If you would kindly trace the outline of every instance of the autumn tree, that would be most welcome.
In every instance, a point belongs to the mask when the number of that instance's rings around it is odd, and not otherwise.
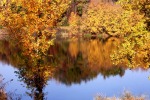
[[[56,31],[52,28],[56,25],[57,21],[66,10],[67,9],[69,5],[71,0],[28,0],[30,1],[24,0],[10,0],[6,2],[6,0],[2,0],[0,4],[1,4],[0,9],[1,7],[0,17],[0,24],[4,27],[8,28],[10,32],[10,36],[11,36],[16,40],[18,40],[19,45],[21,45],[23,49],[24,54],[26,55],[30,55],[31,59],[33,57],[41,57],[39,56],[45,54],[50,45],[53,45],[52,40],[51,38],[55,32]]]

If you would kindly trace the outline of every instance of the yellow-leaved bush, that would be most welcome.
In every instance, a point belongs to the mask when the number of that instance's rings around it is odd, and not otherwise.
[[[112,36],[116,36],[123,37],[127,35],[132,33],[134,30],[138,30],[136,26],[140,21],[142,23],[144,20],[142,15],[137,14],[137,12],[133,11],[127,11],[123,9],[119,6],[121,5],[112,4],[114,5],[101,3],[100,4],[93,5],[95,4],[90,4],[86,14],[85,13],[82,19],[82,30],[87,33],[91,33],[102,34],[104,33]]]
[[[118,47],[118,51],[117,51],[113,53],[115,54],[111,55],[112,59],[113,60],[115,64],[122,63],[126,63],[129,67],[133,68],[138,66],[142,66],[146,68],[149,68],[150,62],[150,31],[148,29],[147,22],[149,21],[148,18],[147,11],[149,11],[148,8],[146,10],[145,8],[150,2],[149,0],[133,0],[130,2],[127,0],[120,0],[119,2],[124,10],[131,13],[136,12],[136,17],[137,15],[144,16],[140,19],[142,20],[137,20],[138,23],[137,23],[135,27],[131,27],[132,31],[132,33],[127,35],[128,36],[124,37],[123,43]],[[131,18],[135,20],[136,19],[134,16]],[[145,12],[143,12],[144,10],[142,9],[145,9]]]
[[[149,68],[150,62],[150,44],[149,46],[150,42],[150,33],[142,28],[140,27],[142,26],[136,26],[140,29],[139,30],[138,32],[135,32],[131,34],[126,37],[125,36],[121,44],[122,45],[119,45],[117,50],[111,55],[112,60],[114,63],[115,64],[124,63],[131,68],[136,68],[134,67],[142,66],[144,68]]]
[[[150,30],[150,0],[119,0],[118,2],[123,8],[124,9],[129,11],[132,10],[137,10],[135,11],[141,13],[139,14],[144,14],[144,16],[146,20],[147,21],[145,21],[147,25],[147,29]]]

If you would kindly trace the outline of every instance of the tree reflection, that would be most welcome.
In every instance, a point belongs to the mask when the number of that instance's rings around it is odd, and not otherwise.
[[[107,77],[119,75],[121,78],[125,73],[126,68],[127,70],[127,66],[124,64],[113,65],[113,64],[110,57],[111,54],[119,48],[116,46],[120,44],[120,40],[116,38],[110,38],[105,41],[96,40],[96,39],[92,40],[88,40],[80,39],[72,38],[74,39],[64,40],[66,41],[59,40],[55,41],[54,45],[50,46],[50,47],[47,54],[46,55],[42,53],[36,52],[32,52],[36,54],[33,55],[38,55],[38,57],[33,56],[29,55],[23,55],[22,50],[19,45],[13,45],[16,44],[11,41],[0,41],[1,48],[0,49],[0,61],[10,64],[15,67],[18,68],[17,74],[19,79],[24,82],[27,86],[27,88],[31,90],[31,93],[26,93],[36,100],[43,100],[45,95],[43,91],[44,87],[47,85],[47,81],[51,79],[52,78],[58,81],[59,82],[69,86],[75,83],[75,84],[79,84],[82,82],[87,82],[93,79],[98,75],[102,75],[104,79],[109,78]],[[142,65],[141,68],[143,69]]]
[[[43,89],[45,86],[47,82],[52,76],[55,69],[54,67],[51,67],[46,58],[47,58],[46,56],[41,53],[39,53],[37,58],[34,56],[24,55],[22,51],[24,48],[20,48],[20,46],[14,45],[14,42],[16,41],[10,41],[2,40],[4,41],[0,41],[0,43],[2,48],[0,48],[0,61],[10,64],[19,69],[15,72],[18,76],[19,80],[24,82],[27,86],[27,88],[31,90],[31,93],[26,93],[30,96],[36,100],[44,100],[44,96]],[[36,51],[34,55],[37,55],[38,51],[37,53]]]
[[[52,77],[52,70],[55,70],[51,67],[47,66],[35,66],[33,67],[22,67],[18,69],[20,70],[15,73],[17,73],[20,80],[27,84],[27,88],[28,88],[32,90],[31,93],[29,93],[27,94],[34,98],[34,100],[44,100],[44,95],[43,90],[49,79],[50,78]]]
[[[47,83],[47,82],[51,77],[52,79],[53,73],[53,72],[55,69],[55,68],[50,66],[49,62],[47,61],[47,57],[49,56],[48,54],[46,55],[41,52],[40,51],[39,49],[37,52],[34,52],[29,55],[23,55],[25,59],[25,65],[20,67],[18,71],[15,73],[17,73],[20,80],[27,84],[27,87],[32,90],[31,93],[27,93],[33,97],[34,99],[35,100],[44,100],[44,96],[43,89]]]
[[[72,38],[74,39],[69,39],[68,42],[57,41],[53,47],[50,48],[54,51],[49,50],[49,53],[53,55],[52,59],[54,60],[50,63],[54,65],[52,66],[57,66],[57,68],[54,74],[54,78],[58,81],[68,85],[71,85],[72,83],[76,83],[80,84],[83,81],[87,82],[88,81],[95,78],[99,73],[105,78],[112,76],[118,75],[123,76],[125,72],[126,67],[122,67],[125,65],[118,65],[116,66],[112,64],[110,56],[113,51],[113,50],[117,49],[116,43],[117,44],[121,43],[120,42],[119,40],[115,38],[111,38],[104,42],[103,42],[99,40],[87,40]],[[53,64],[53,61],[58,61],[56,62],[58,63]]]

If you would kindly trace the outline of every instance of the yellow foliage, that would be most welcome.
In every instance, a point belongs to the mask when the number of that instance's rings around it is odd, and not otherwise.
[[[121,46],[120,45],[118,51],[113,54],[112,56],[112,60],[117,64],[123,62],[125,62],[130,67],[135,67],[142,66],[146,68],[149,68],[150,62],[150,42],[150,33],[148,27],[150,26],[148,26],[150,22],[150,15],[149,17],[150,12],[150,8],[147,7],[150,5],[150,0],[131,0],[133,1],[125,0],[119,0],[119,4],[121,4],[122,8],[127,12],[128,12],[132,13],[130,21],[133,20],[133,23],[129,22],[132,24],[135,24],[135,26],[130,28],[131,29],[131,33],[126,35],[126,37],[124,37],[124,40]]]
[[[2,24],[2,26],[6,27],[10,30],[10,34],[14,39],[18,39],[24,49],[24,54],[34,56],[32,57],[37,57],[39,54],[40,53],[44,54],[47,50],[51,44],[53,44],[51,39],[47,37],[52,37],[55,32],[52,28],[56,25],[57,21],[66,10],[67,9],[69,5],[71,0],[9,0],[9,2],[5,2],[5,0],[2,0],[1,3],[2,5],[0,6],[1,10],[0,15],[1,16],[0,20],[0,24]]]
[[[17,31],[13,29],[17,28],[18,30],[18,31],[22,29],[26,28],[30,34],[37,31],[42,30],[42,28],[49,27],[50,27],[54,26],[57,20],[61,15],[67,8],[69,3],[67,2],[70,0],[57,0],[53,1],[45,0],[44,1],[38,0],[29,0],[31,1],[23,0],[13,0],[9,2],[8,2],[7,6],[1,6],[2,8],[1,14],[2,14],[4,19],[0,21],[4,22],[3,23],[3,25],[12,30]],[[12,34],[16,33],[17,34],[19,33],[13,32]]]
[[[78,19],[79,19],[77,15],[78,14],[76,14],[73,12],[72,11],[69,19],[69,25],[72,26],[77,26],[78,24]]]
[[[146,20],[148,30],[150,30],[150,0],[130,0],[132,1],[126,0],[119,0],[118,2],[123,8],[124,9],[129,11],[134,10],[137,12],[141,13],[139,14],[144,14],[144,16]]]
[[[136,11],[130,12],[131,11],[126,11],[119,6],[120,5],[116,5],[106,4],[101,3],[96,5],[91,4],[88,9],[87,14],[85,14],[82,21],[83,31],[89,32],[92,33],[101,33],[99,34],[105,33],[110,35],[115,36],[117,35],[122,37],[128,34],[130,34],[134,31],[139,29],[136,28],[136,25],[140,22],[144,22],[143,15],[139,15]]]
[[[71,14],[69,18],[69,26],[72,28],[70,30],[72,34],[74,34],[78,32],[79,21],[79,17],[76,13],[72,12],[71,13]]]

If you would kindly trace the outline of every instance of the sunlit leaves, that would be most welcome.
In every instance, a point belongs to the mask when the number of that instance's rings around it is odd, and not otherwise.
[[[69,25],[71,29],[70,30],[72,31],[69,31],[73,34],[77,33],[79,30],[78,31],[79,22],[80,18],[79,17],[76,13],[72,12],[71,13],[71,14],[69,18]]]
[[[8,2],[9,1],[3,3],[4,4],[5,3],[5,5],[1,5],[1,9],[0,16],[1,16],[0,20],[0,24],[2,24],[2,25],[10,30],[10,34],[15,40],[18,39],[21,46],[22,46],[24,54],[29,56],[32,58],[37,58],[41,56],[41,55],[45,55],[45,54],[50,46],[51,45],[53,45],[53,35],[55,34],[55,30],[52,28],[56,25],[57,21],[66,10],[67,9],[69,5],[71,0],[26,0],[11,0]]]
[[[103,4],[91,5],[90,4],[88,11],[86,12],[88,13],[83,16],[82,26],[83,24],[83,31],[90,32],[90,33],[103,34],[103,33],[108,34],[112,36],[116,36],[123,37],[127,35],[127,34],[131,34],[133,31],[137,30],[137,29],[136,25],[140,22],[142,22],[139,24],[143,25],[141,23],[144,22],[143,15],[139,15],[136,11],[127,11],[123,9],[118,5],[114,4],[114,5],[109,4],[105,4],[101,3]]]
[[[136,26],[129,28],[131,29],[131,33],[126,35],[126,37],[124,37],[124,40],[121,46],[119,46],[119,48],[117,52],[113,52],[115,53],[111,56],[113,61],[118,64],[119,63],[125,63],[130,67],[135,67],[142,66],[146,68],[148,68],[150,64],[150,55],[149,57],[150,49],[150,44],[149,46],[150,40],[150,33],[148,29],[149,25],[144,23],[146,22],[147,24],[148,19],[146,14],[148,9],[145,9],[145,7],[145,6],[150,4],[149,0],[133,0],[129,2],[128,0],[120,0],[119,2],[122,6],[125,11],[133,13],[134,14],[130,17],[132,18],[134,23],[131,23],[135,25]],[[144,13],[143,10],[144,8],[145,10],[146,11]]]
[[[118,2],[123,8],[124,9],[129,11],[134,10],[137,12],[141,13],[139,14],[144,14],[146,21],[144,22],[146,22],[148,27],[147,27],[150,31],[150,0],[119,0]]]

